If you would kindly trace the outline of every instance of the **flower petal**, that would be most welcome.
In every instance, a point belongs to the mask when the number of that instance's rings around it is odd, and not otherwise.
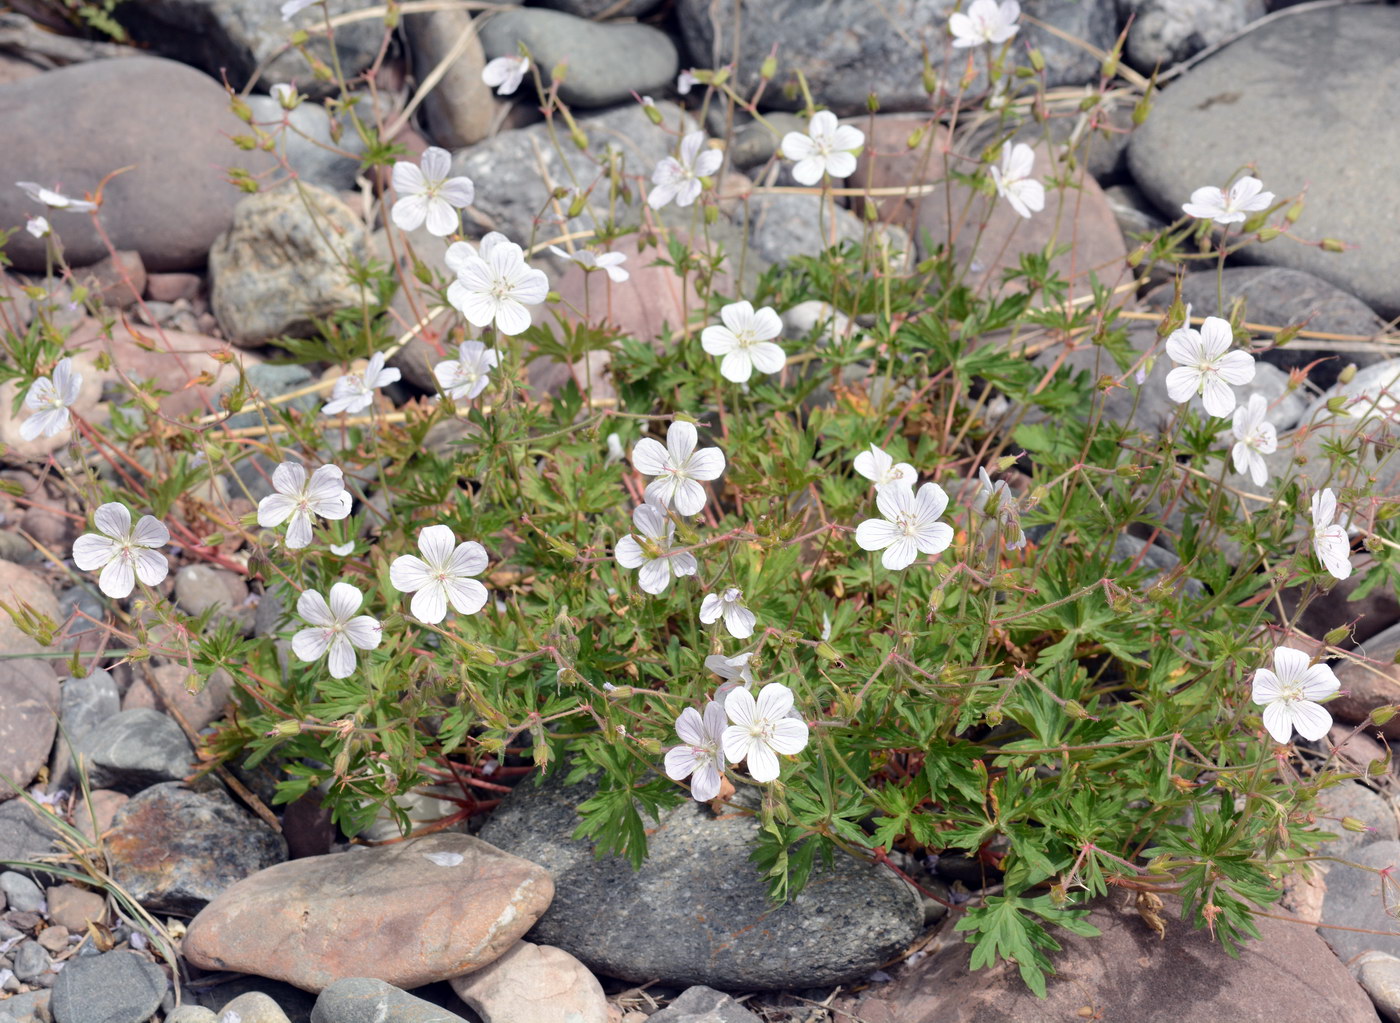
[[[447,606],[446,592],[444,584],[437,580],[432,580],[415,592],[409,606],[413,616],[423,622],[431,624],[437,624],[443,621],[446,616]]]
[[[99,587],[105,595],[115,598],[124,598],[131,593],[135,585],[135,578],[131,560],[119,554],[106,564],[99,577]]]
[[[356,657],[353,646],[343,634],[335,634],[329,641],[327,664],[330,675],[334,678],[339,679],[347,678],[354,672],[356,665]]]
[[[666,448],[657,440],[650,438],[642,438],[635,445],[632,455],[632,462],[635,469],[641,474],[651,476],[657,476],[666,471],[668,453]]]
[[[785,717],[773,724],[773,732],[768,744],[778,753],[791,756],[801,751],[809,742],[809,729],[806,723],[791,717]]]
[[[449,578],[445,583],[447,599],[455,611],[461,614],[475,614],[481,610],[490,595],[487,588],[477,580],[468,578]]]
[[[119,550],[118,544],[112,538],[92,533],[79,536],[73,544],[72,557],[78,568],[84,571],[95,571],[103,567],[117,555]]]
[[[147,586],[156,586],[166,578],[169,570],[169,563],[165,556],[152,549],[137,549],[132,551],[132,557],[133,567],[137,578]]]
[[[654,595],[658,595],[666,590],[669,584],[671,572],[666,558],[659,558],[649,561],[641,566],[638,572],[638,580],[640,588],[645,592]]]
[[[328,644],[328,631],[323,628],[305,628],[294,634],[292,638],[292,648],[295,655],[300,660],[304,662],[312,662],[317,660],[325,654]]]
[[[102,504],[94,513],[94,524],[100,532],[118,540],[125,540],[129,538],[131,531],[131,522],[129,510],[122,504],[115,502]]]

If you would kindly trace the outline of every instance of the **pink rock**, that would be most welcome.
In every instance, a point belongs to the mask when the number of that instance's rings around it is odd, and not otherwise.
[[[47,761],[57,726],[58,680],[47,661],[33,659],[0,661],[0,743],[0,778],[9,784],[0,784],[0,802],[10,798],[15,794],[14,788],[26,788]]]
[[[494,961],[480,970],[451,980],[452,989],[471,1008],[488,1020],[508,1020],[512,1023],[608,1023],[609,1013],[606,997],[598,981],[582,963],[560,948],[520,941]]]
[[[196,691],[191,691],[191,673],[183,664],[169,663],[153,668],[148,679],[140,675],[123,697],[122,710],[146,707],[161,711],[173,711],[193,730],[197,732],[222,716],[232,694],[233,682],[226,672],[217,669]]]
[[[199,294],[203,285],[202,276],[192,273],[172,272],[147,274],[146,283],[146,298],[155,301],[174,302],[180,299],[194,300]]]

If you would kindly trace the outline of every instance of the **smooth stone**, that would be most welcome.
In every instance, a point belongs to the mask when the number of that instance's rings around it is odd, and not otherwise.
[[[1337,820],[1318,820],[1318,828],[1338,835],[1320,847],[1325,855],[1346,859],[1356,849],[1382,841],[1400,841],[1400,832],[1395,809],[1386,797],[1356,781],[1344,781],[1321,791],[1317,797],[1318,812],[1329,818],[1353,818],[1366,826],[1367,831],[1355,832],[1348,830]],[[1326,869],[1333,869],[1336,865],[1329,865]]]
[[[185,664],[168,663],[152,668],[148,677],[140,677],[133,683],[123,700],[122,709],[129,710],[143,707],[177,715],[192,731],[199,732],[223,715],[228,707],[233,690],[233,681],[226,671],[219,669],[206,678],[191,674]],[[198,682],[191,690],[191,682]]]
[[[288,112],[275,97],[254,94],[246,99],[253,115],[253,122],[275,139],[275,152],[285,157],[289,166],[303,182],[332,191],[354,189],[364,145],[348,117],[341,118],[339,139],[333,138],[331,117],[324,106],[312,99],[306,99]],[[280,127],[285,116],[290,127]],[[337,149],[353,155],[342,155]]]
[[[1351,965],[1352,972],[1371,1000],[1382,1020],[1388,1023],[1400,1023],[1400,959],[1382,952],[1372,951],[1364,954]]]
[[[96,892],[81,888],[70,883],[49,887],[46,892],[49,919],[73,933],[84,934],[91,923],[102,923],[106,916],[105,899]]]
[[[148,786],[181,779],[192,767],[193,751],[184,733],[171,718],[152,709],[139,708],[124,711],[104,722],[75,745],[75,752],[86,759],[90,784],[95,788],[110,788],[129,793],[139,792]]]
[[[664,1008],[648,1017],[649,1023],[761,1023],[760,1019],[728,994],[703,985],[697,985],[689,988]]]
[[[1003,962],[984,970],[969,970],[969,946],[955,941],[912,967],[903,968],[892,983],[873,985],[862,995],[841,997],[834,1006],[836,1019],[848,1014],[867,1023],[1041,1023],[1048,1020],[1101,1019],[1139,1023],[1227,1020],[1231,1023],[1278,1023],[1282,1020],[1326,1019],[1335,1023],[1375,1023],[1375,1014],[1367,998],[1313,930],[1269,917],[1254,918],[1262,939],[1243,943],[1237,959],[1229,956],[1207,932],[1180,921],[1175,904],[1165,911],[1166,936],[1159,939],[1124,897],[1094,901],[1088,920],[1104,933],[1088,939],[1057,928],[1051,932],[1061,949],[1047,952],[1057,973],[1047,978],[1047,998],[1039,999],[1023,983],[1016,965]]]
[[[330,92],[332,85],[315,81],[310,66],[297,50],[286,45],[293,31],[303,29],[311,36],[307,49],[327,66],[332,62],[320,7],[313,7],[294,16],[290,23],[281,17],[282,0],[147,0],[119,7],[115,14],[137,41],[171,57],[198,67],[217,80],[225,72],[233,89],[242,90],[258,67],[269,60],[257,84],[265,91],[272,83],[296,81],[303,91]],[[335,30],[336,51],[345,76],[354,77],[373,64],[385,32],[383,18],[372,18],[344,25]],[[332,17],[363,8],[358,0],[330,0],[326,5]]]
[[[435,144],[449,150],[473,145],[489,135],[497,107],[493,90],[482,81],[481,74],[486,62],[480,35],[472,29],[473,21],[468,10],[451,9],[404,16],[403,25],[409,42],[416,77],[421,82],[462,43],[462,48],[420,106],[428,132]],[[521,86],[527,96],[531,94],[529,86]]]
[[[148,273],[146,279],[146,296],[147,300],[173,303],[181,299],[192,301],[203,291],[203,278],[200,274],[177,272],[170,273]]]
[[[249,196],[236,205],[231,228],[217,238],[209,252],[210,305],[224,333],[236,345],[251,346],[281,335],[310,336],[315,329],[313,320],[327,317],[338,310],[360,306],[362,290],[351,282],[344,263],[368,258],[367,234],[353,211],[335,195],[308,184],[298,189],[286,187]]]
[[[561,949],[520,941],[483,969],[450,980],[453,991],[487,1023],[609,1023],[608,1002],[600,984],[583,964]]]
[[[494,960],[529,928],[548,904],[554,890],[548,874],[530,863],[462,834],[438,833],[394,845],[295,860],[269,868],[230,887],[191,922],[183,946],[186,957],[202,968],[253,973],[286,981],[308,991],[320,991],[338,978],[371,972],[400,987],[412,987],[468,972]],[[460,864],[443,868],[424,858],[426,853],[454,853],[464,857]]]
[[[661,4],[661,0],[624,0],[620,3],[616,0],[539,0],[542,6],[553,8],[583,18],[597,18],[603,16],[614,18],[638,18],[650,13]]]
[[[220,1023],[219,1016],[209,1009],[198,1005],[185,1004],[177,1007],[165,1016],[165,1023]]]
[[[0,1023],[9,1023],[4,1014],[9,1014],[16,1023],[50,1023],[52,1018],[50,1012],[51,992],[45,988],[12,995],[0,1003]]]
[[[67,961],[52,989],[51,1012],[55,1023],[145,1023],[157,1009],[169,986],[165,973],[159,966],[127,950],[115,950],[99,955],[75,957]]]
[[[192,916],[236,883],[287,858],[286,842],[263,822],[240,807],[219,790],[196,794],[174,782],[151,786],[133,798],[118,812],[104,845],[113,879],[150,911]]]
[[[175,574],[175,600],[183,611],[197,617],[214,608],[223,608],[223,615],[216,613],[215,617],[233,617],[232,613],[244,608],[249,590],[244,577],[229,570],[202,563],[186,565]],[[251,625],[251,612],[248,619]]]
[[[102,723],[121,711],[121,697],[115,681],[108,671],[95,667],[85,678],[70,677],[62,681],[59,691],[59,720],[61,727],[57,734],[50,766],[50,791],[63,786],[78,778],[72,762],[70,743],[82,740]]]
[[[1400,151],[1400,124],[1390,104],[1377,100],[1400,92],[1400,10],[1388,6],[1354,5],[1295,12],[1266,23],[1199,64],[1154,98],[1154,109],[1129,146],[1129,164],[1138,185],[1174,221],[1194,188],[1225,185],[1244,163],[1254,164],[1265,188],[1281,199],[1307,189],[1305,210],[1295,229],[1302,238],[1335,237],[1356,248],[1337,254],[1283,240],[1251,246],[1238,255],[1247,261],[1308,271],[1352,293],[1384,317],[1400,315],[1400,279],[1384,256],[1393,244],[1393,226],[1375,211],[1400,206],[1400,175],[1370,173]],[[1309,125],[1308,145],[1296,145],[1298,125]]]
[[[92,789],[89,795],[80,796],[74,812],[74,825],[92,841],[96,842],[98,837],[103,834],[111,827],[117,812],[131,799],[127,794],[107,789]]]
[[[149,56],[74,65],[0,87],[0,132],[6,143],[0,150],[0,181],[34,180],[76,198],[96,190],[106,175],[122,167],[135,167],[112,178],[104,187],[100,219],[115,248],[138,251],[147,271],[185,270],[200,267],[213,240],[230,225],[241,192],[227,181],[225,168],[235,164],[256,172],[266,167],[265,159],[233,150],[227,139],[247,127],[230,112],[228,96],[217,82],[181,64]],[[102,260],[109,252],[86,214],[44,210],[20,190],[7,186],[0,193],[0,228],[23,228],[27,214],[45,213],[62,239],[69,265],[82,266]],[[7,241],[6,252],[19,270],[44,271],[46,243],[20,230]]]
[[[334,981],[322,991],[311,1014],[310,1023],[434,1023],[469,1023],[466,1019],[381,980],[373,978],[347,978]]]
[[[230,974],[217,985],[193,993],[187,997],[222,1016],[225,1007],[248,993],[259,993],[267,996],[295,1023],[308,1023],[315,1001],[315,996],[285,983],[252,975]]]
[[[222,1010],[221,1015],[224,1020],[236,1020],[240,1023],[290,1023],[289,1018],[273,998],[262,992],[251,991],[240,995],[227,1003]]]
[[[639,95],[662,92],[674,83],[679,69],[679,58],[674,42],[659,29],[641,23],[599,23],[558,11],[533,8],[518,8],[497,13],[482,25],[480,35],[487,59],[518,55],[520,42],[526,45],[549,88],[553,68],[564,63],[568,67],[557,88],[563,102],[583,108],[597,108],[628,101],[634,92]]]
[[[0,861],[35,863],[41,858],[52,854],[57,833],[46,820],[24,800],[13,800],[0,805]],[[42,884],[53,883],[54,877],[42,868],[10,868]]]
[[[57,727],[59,704],[59,684],[49,661],[26,658],[14,660],[0,660],[0,758],[0,801],[13,797],[16,789],[26,789],[42,767],[47,764]]]
[[[1319,927],[1317,931],[1343,962],[1372,949],[1400,957],[1400,938],[1388,934],[1396,930],[1376,871],[1400,864],[1400,842],[1388,840],[1373,843],[1351,851],[1347,856],[1348,863],[1334,864],[1327,874],[1322,916],[1323,923],[1358,929],[1347,930],[1331,927]],[[1380,933],[1361,933],[1368,930]]]
[[[58,625],[62,620],[58,603],[48,584],[32,570],[8,561],[0,561],[0,600],[14,608],[27,604],[36,612],[53,620]],[[8,612],[0,607],[0,649],[10,653],[37,653],[42,649],[37,641],[21,631],[12,622]],[[0,411],[0,442],[5,442],[3,426],[6,418],[4,411]],[[5,399],[3,389],[5,385],[0,385],[0,403]],[[0,405],[0,410],[7,410],[9,406]]]
[[[639,871],[619,857],[595,858],[592,842],[571,837],[580,822],[575,808],[597,790],[592,782],[566,787],[555,777],[542,784],[517,787],[498,807],[481,832],[483,839],[542,865],[554,875],[556,899],[530,932],[529,940],[562,948],[597,972],[637,982],[659,979],[669,984],[701,984],[747,990],[779,989],[835,984],[866,975],[908,945],[922,928],[922,909],[913,893],[894,874],[839,856],[829,870],[816,870],[805,889],[777,908],[768,900],[765,882],[748,858],[757,837],[757,821],[736,815],[718,817],[690,799],[662,814],[656,826],[648,828],[649,856]]]
[[[1400,650],[1400,624],[1396,624],[1361,643],[1354,653],[1375,663],[1365,666],[1349,659],[1339,662],[1333,670],[1341,687],[1341,693],[1327,704],[1327,709],[1337,720],[1353,724],[1366,722],[1371,711],[1381,707],[1400,704],[1400,666],[1392,662]],[[1400,714],[1381,725],[1367,727],[1379,731],[1390,739],[1400,738]]]
[[[13,955],[13,971],[17,979],[25,983],[33,983],[44,974],[50,972],[53,963],[48,952],[36,941],[26,940],[17,947]]]
[[[1126,53],[1128,63],[1148,74],[1158,67],[1162,70],[1230,37],[1267,13],[1265,0],[1126,0],[1124,13],[1132,13],[1133,21],[1128,30]]]
[[[147,274],[139,252],[129,251],[118,251],[89,266],[83,268],[75,273],[77,283],[87,288],[93,299],[102,305],[123,310],[128,309],[138,302],[145,289]]]
[[[1223,290],[1227,314],[1237,299],[1244,299],[1244,321],[1282,327],[1302,325],[1309,331],[1367,336],[1382,333],[1386,324],[1359,299],[1320,278],[1303,271],[1279,267],[1243,266],[1226,268],[1217,280],[1216,272],[1189,273],[1182,283],[1182,301],[1191,304],[1193,316],[1221,315],[1217,291]],[[1324,390],[1336,384],[1338,374],[1349,362],[1364,368],[1387,360],[1383,352],[1340,352],[1313,347],[1307,338],[1298,337],[1284,346],[1267,350],[1258,358],[1286,371],[1303,368],[1318,359],[1324,360],[1310,371],[1309,380]],[[1148,297],[1158,305],[1171,304],[1170,288]]]
[[[24,912],[43,912],[46,907],[46,902],[43,890],[27,876],[11,870],[7,870],[0,874],[0,893],[4,894],[9,909]]]
[[[785,262],[797,256],[816,256],[832,245],[840,247],[849,241],[861,246],[869,233],[871,250],[877,254],[882,250],[882,235],[888,238],[892,268],[898,269],[912,250],[907,233],[900,226],[868,224],[859,216],[842,206],[833,207],[817,195],[776,194],[754,196],[749,201],[749,238],[752,251],[771,263]]]
[[[301,389],[312,382],[312,373],[306,367],[292,363],[263,363],[248,368],[246,374],[249,386],[265,400]],[[243,428],[262,424],[264,414],[269,421],[275,421],[277,413],[269,409],[260,413],[249,401],[248,411],[241,412],[231,417],[228,422],[230,428]],[[320,407],[321,399],[315,394],[306,394],[275,406],[274,409],[314,412]],[[248,463],[241,462],[240,467]]]
[[[955,87],[967,64],[967,51],[945,45],[947,20],[960,0],[888,0],[877,5],[865,0],[743,0],[717,4],[709,0],[677,0],[680,30],[691,64],[706,68],[738,63],[734,86],[742,95],[752,95],[760,82],[760,66],[776,44],[780,69],[763,96],[764,105],[796,110],[802,103],[800,93],[788,98],[784,90],[801,68],[817,101],[843,116],[865,113],[868,94],[877,93],[883,111],[927,110],[930,99],[923,85],[924,55],[907,37],[911,28],[927,39],[930,58],[941,80]],[[1104,51],[1113,47],[1118,25],[1116,6],[1109,0],[1023,0],[1024,12]],[[1049,86],[1083,84],[1098,79],[1100,61],[1078,46],[1024,21],[1010,48],[1018,64],[1026,64],[1024,46],[1039,47],[1045,58]],[[736,16],[739,22],[739,57],[735,61]]]

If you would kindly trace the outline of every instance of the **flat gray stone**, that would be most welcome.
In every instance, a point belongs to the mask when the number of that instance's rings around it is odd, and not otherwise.
[[[50,972],[53,964],[48,952],[36,941],[26,940],[17,947],[13,955],[13,971],[17,979],[26,983],[32,983],[44,974]]]
[[[276,152],[285,156],[291,169],[304,181],[329,190],[353,190],[359,167],[358,155],[364,152],[364,143],[347,117],[340,119],[341,134],[338,140],[332,138],[331,119],[325,107],[314,100],[307,99],[288,112],[275,97],[251,94],[247,100],[253,114],[253,121],[276,140]],[[279,127],[285,115],[291,125],[285,129]],[[356,155],[343,157],[333,149],[339,149]],[[358,108],[362,115],[367,103]]]
[[[1146,74],[1159,67],[1164,70],[1206,48],[1221,42],[1267,13],[1266,0],[1128,0],[1122,5],[1135,17],[1128,31],[1126,51],[1128,62]]]
[[[120,713],[121,696],[115,681],[107,670],[95,669],[84,678],[69,677],[61,682],[59,695],[60,727],[51,761],[51,790],[77,779],[72,763],[70,742],[79,742],[105,721]]]
[[[50,1010],[55,1023],[145,1023],[157,1010],[169,985],[164,971],[154,963],[127,950],[115,950],[101,955],[75,957],[68,960],[53,987]]]
[[[468,1023],[464,1018],[380,980],[371,978],[347,978],[333,983],[322,991],[311,1014],[311,1023],[456,1023]]]
[[[1400,314],[1400,278],[1388,256],[1394,244],[1394,219],[1384,212],[1400,208],[1400,174],[1392,173],[1400,146],[1400,123],[1392,103],[1382,100],[1400,93],[1400,8],[1376,5],[1352,5],[1304,11],[1271,21],[1203,61],[1156,96],[1152,112],[1129,146],[1129,165],[1140,188],[1173,220],[1181,215],[1181,205],[1197,187],[1224,185],[1243,163],[1254,163],[1265,188],[1282,198],[1308,188],[1305,212],[1295,229],[1302,238],[1336,237],[1358,248],[1334,254],[1281,239],[1244,250],[1242,260],[1305,270],[1350,292],[1386,318]],[[1298,145],[1300,126],[1306,126],[1307,144]]]
[[[179,725],[169,717],[148,707],[124,711],[102,723],[75,746],[77,754],[85,758],[92,788],[112,788],[131,795],[157,783],[180,780],[190,770],[193,760],[193,750]]]
[[[1400,959],[1384,953],[1372,951],[1365,954],[1352,965],[1354,975],[1372,1001],[1380,1017],[1387,1023],[1400,1023]]]
[[[764,881],[750,859],[759,826],[752,818],[735,815],[720,817],[691,800],[663,813],[657,827],[649,829],[649,856],[638,872],[618,857],[595,858],[592,843],[571,838],[579,822],[575,807],[595,791],[590,783],[565,787],[555,778],[539,786],[521,785],[501,804],[482,830],[482,839],[546,867],[555,879],[555,898],[526,939],[564,949],[597,972],[638,982],[658,978],[669,984],[703,984],[745,990],[794,988],[838,983],[864,976],[907,946],[922,928],[922,908],[910,889],[892,874],[839,855],[830,870],[816,870],[804,891],[779,907],[768,901]]]
[[[1339,821],[1327,820],[1318,822],[1321,828],[1339,836],[1325,843],[1320,850],[1326,855],[1347,859],[1355,849],[1380,842],[1395,842],[1400,839],[1395,809],[1386,797],[1355,781],[1345,781],[1322,791],[1317,797],[1319,809],[1330,818],[1352,818],[1367,826],[1368,831],[1356,832],[1345,829]],[[1328,869],[1346,869],[1334,866]]]
[[[698,985],[689,988],[663,1009],[649,1017],[649,1023],[761,1023],[760,1019],[728,994],[703,985]]]
[[[0,894],[4,895],[8,909],[28,912],[43,912],[46,904],[43,890],[28,876],[11,870],[0,873]]]
[[[848,242],[860,244],[866,235],[866,224],[857,214],[839,205],[833,210],[819,195],[775,194],[750,199],[749,224],[751,250],[770,263],[784,262],[796,256],[815,256],[833,244],[839,247]],[[897,253],[911,253],[910,239],[901,227],[874,225],[877,239],[880,233],[889,234],[891,258],[897,260]]]
[[[1387,912],[1387,903],[1394,905],[1393,882],[1388,895],[1382,895],[1382,881],[1375,870],[1359,869],[1364,866],[1379,869],[1400,866],[1400,842],[1387,839],[1351,851],[1346,858],[1359,866],[1336,864],[1328,871],[1321,918],[1323,922],[1362,930],[1345,930],[1327,927],[1318,928],[1318,932],[1344,962],[1370,949],[1400,956],[1400,937],[1387,936],[1396,929],[1394,917]],[[1381,933],[1361,933],[1371,929]]]
[[[0,660],[0,800],[10,799],[17,789],[25,789],[48,760],[56,732],[59,697],[58,681],[49,662],[38,659],[25,658],[16,660]]]
[[[35,862],[54,853],[53,841],[58,836],[45,819],[24,800],[16,799],[0,805],[0,860],[14,862]],[[57,883],[53,875],[41,869],[10,867],[42,885]]]

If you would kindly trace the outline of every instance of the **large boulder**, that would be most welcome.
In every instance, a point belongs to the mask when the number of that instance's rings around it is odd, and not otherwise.
[[[137,251],[148,271],[188,270],[202,266],[211,243],[231,222],[240,192],[227,181],[226,167],[237,166],[260,172],[270,165],[265,155],[240,153],[228,139],[247,127],[230,112],[228,96],[215,80],[179,63],[158,58],[138,57],[78,64],[0,87],[0,229],[22,228],[28,215],[45,213],[62,240],[66,260],[76,267],[96,262],[109,254],[87,213],[45,210],[12,183],[31,180],[75,198],[95,192],[107,175],[130,167],[106,183],[99,217],[114,247]],[[41,271],[45,268],[45,243],[20,230],[7,241],[6,253],[20,270]]]

